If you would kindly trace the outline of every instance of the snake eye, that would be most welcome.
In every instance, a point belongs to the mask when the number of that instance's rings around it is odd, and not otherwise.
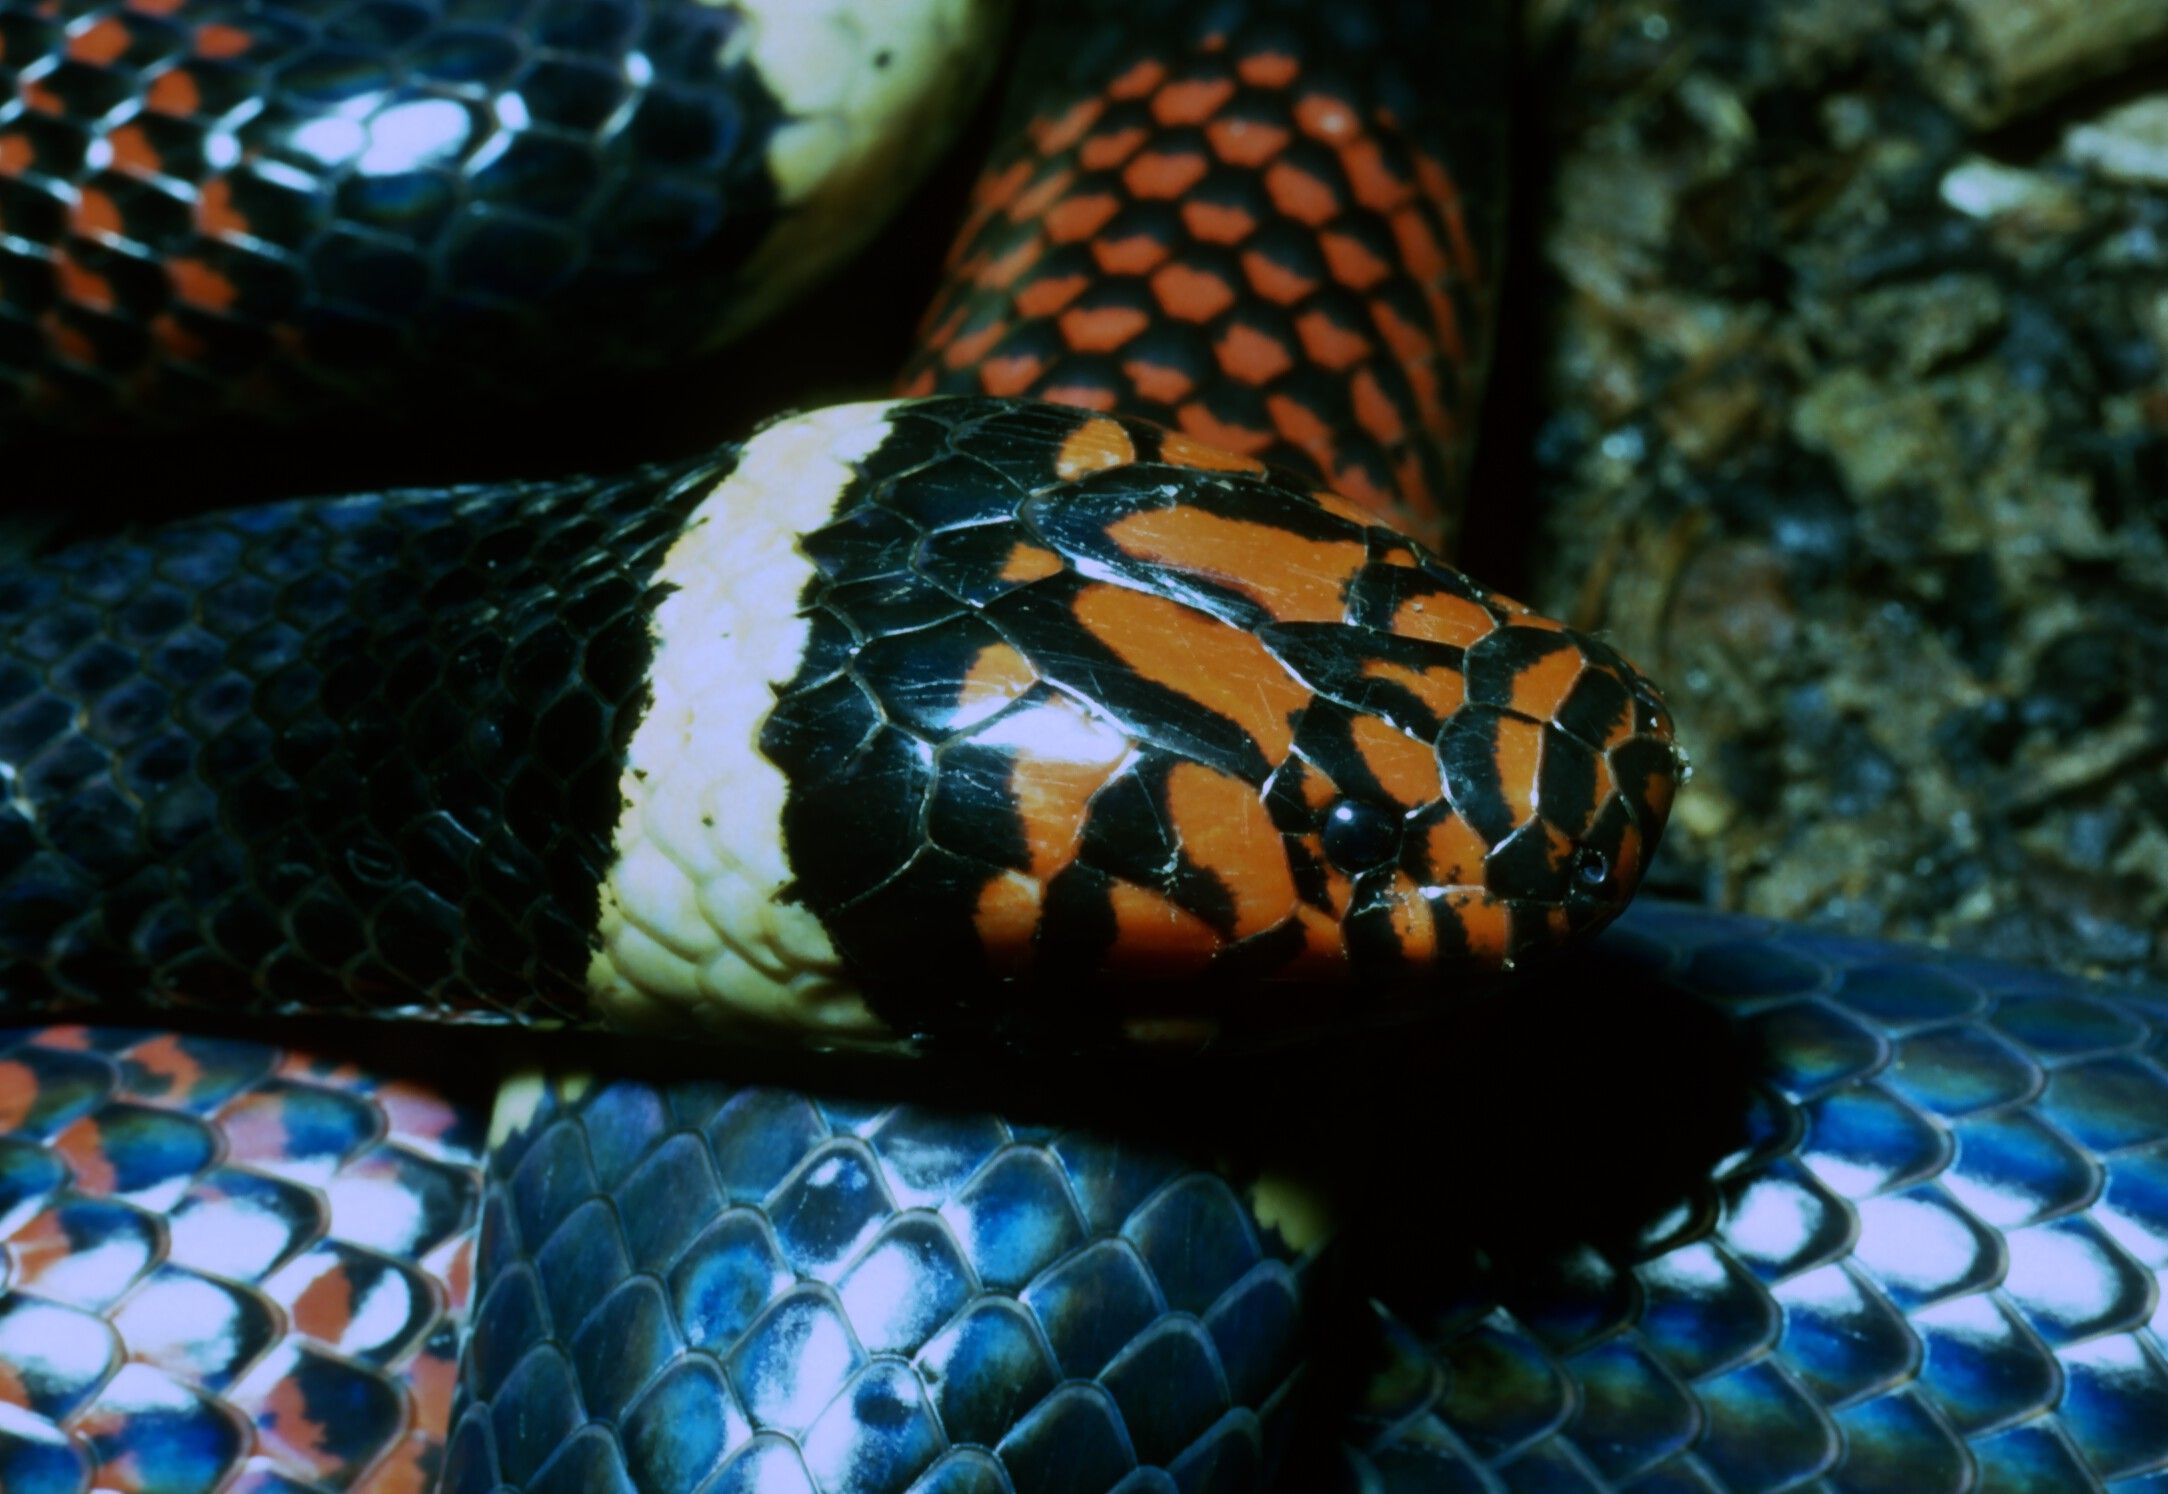
[[[1589,892],[1603,892],[1610,885],[1612,873],[1610,860],[1603,852],[1583,845],[1573,853],[1568,868],[1571,879],[1576,886]]]
[[[1353,873],[1368,869],[1388,859],[1397,849],[1400,828],[1398,816],[1371,804],[1344,797],[1333,802],[1325,813],[1321,842],[1328,858],[1343,872]]]

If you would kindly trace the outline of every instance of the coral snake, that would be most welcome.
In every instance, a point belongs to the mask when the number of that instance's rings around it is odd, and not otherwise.
[[[0,570],[0,999],[18,1023],[131,1006],[183,1027],[24,1026],[0,1039],[0,1483],[11,1489],[547,1489],[1748,1488],[2135,1487],[2168,1465],[2168,1357],[2154,1324],[2168,1248],[2168,1002],[2145,992],[1683,910],[1621,911],[1655,847],[1682,765],[1657,691],[1611,649],[1462,578],[1427,547],[1448,537],[1490,321],[1504,17],[1490,4],[1093,1],[1035,9],[1011,65],[1011,101],[897,398],[790,414],[707,454],[615,475],[288,501],[81,543]],[[9,0],[0,6],[0,420],[78,427],[457,400],[509,377],[677,358],[760,317],[862,241],[943,142],[994,55],[991,4],[623,0]],[[500,1046],[468,1033],[324,1024],[352,1014],[700,1039],[538,1041],[483,1120]]]

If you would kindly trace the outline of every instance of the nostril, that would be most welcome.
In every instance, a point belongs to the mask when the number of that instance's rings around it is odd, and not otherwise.
[[[1569,863],[1569,876],[1576,887],[1584,891],[1600,893],[1610,889],[1612,878],[1612,865],[1609,857],[1595,848],[1584,846],[1576,849]]]
[[[1379,864],[1394,855],[1399,841],[1399,816],[1372,804],[1341,797],[1326,810],[1321,838],[1325,854],[1343,872],[1356,873]]]

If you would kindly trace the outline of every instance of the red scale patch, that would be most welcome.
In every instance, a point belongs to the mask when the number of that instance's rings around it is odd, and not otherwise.
[[[1286,46],[1244,37],[1239,29],[1188,51],[1116,63],[1093,91],[1062,99],[1029,124],[985,175],[938,306],[1020,335],[966,343],[944,319],[899,382],[907,392],[995,392],[1124,409],[1340,485],[1359,503],[1431,539],[1439,538],[1471,389],[1462,302],[1482,290],[1451,174],[1366,97],[1368,68],[1322,68],[1309,74]],[[1126,207],[1166,203],[1174,209],[1140,229],[1123,216]],[[1317,398],[1319,369],[1346,389],[1348,406]],[[1052,252],[1074,244],[1089,256],[1046,273]],[[1285,337],[1245,308],[1281,310]],[[1126,293],[1090,296],[1094,282]]]

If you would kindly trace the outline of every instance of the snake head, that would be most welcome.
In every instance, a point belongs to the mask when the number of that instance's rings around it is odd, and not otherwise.
[[[864,991],[868,1022],[903,1035],[1037,1023],[1110,1021],[1131,1037],[1190,1037],[1242,1027],[1307,1027],[1374,1006],[1436,996],[1597,928],[1626,904],[1659,837],[1680,770],[1668,716],[1654,688],[1611,649],[1481,588],[1355,506],[1254,462],[1145,423],[1010,401],[955,397],[807,417],[851,426],[851,457],[800,540],[788,645],[761,657],[791,660],[756,731],[788,865],[761,895],[817,924],[824,943],[807,962]],[[695,759],[719,821],[751,823],[759,775]],[[797,481],[808,464],[764,461],[793,438],[787,425],[754,440],[737,480],[764,464]]]

